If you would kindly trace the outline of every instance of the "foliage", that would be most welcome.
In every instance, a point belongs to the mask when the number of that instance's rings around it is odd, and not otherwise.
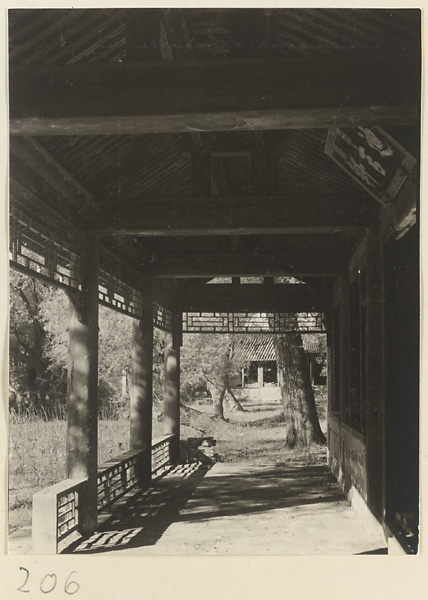
[[[10,292],[10,396],[11,406],[19,410],[39,410],[43,407],[45,411],[50,411],[54,403],[53,396],[60,392],[61,384],[61,374],[54,368],[50,369],[49,359],[45,352],[48,341],[48,335],[43,325],[39,309],[48,288],[38,281],[15,272],[11,272],[10,281],[11,285]]]
[[[318,345],[319,350],[316,356],[315,360],[321,367],[320,375],[325,377],[327,374],[327,335],[324,333],[305,333],[305,339],[310,342]]]
[[[66,395],[68,336],[69,300],[65,291],[46,285],[35,279],[12,271],[10,281],[10,407],[19,412],[24,411],[53,416],[63,415]],[[101,416],[113,417],[127,411],[129,406],[129,384],[131,369],[132,335],[133,318],[100,305],[99,312],[99,405]],[[154,387],[155,403],[159,404],[162,394],[164,333],[154,330]]]
[[[237,375],[246,364],[234,351],[238,336],[234,335],[202,333],[198,334],[184,335],[181,353],[181,369],[182,393],[190,396],[199,388],[206,388],[212,386],[219,388],[223,385],[224,379]]]

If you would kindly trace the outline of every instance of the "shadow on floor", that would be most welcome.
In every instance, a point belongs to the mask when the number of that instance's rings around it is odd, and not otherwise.
[[[383,547],[385,548],[380,548],[373,550],[357,553],[355,554],[358,555],[386,555],[388,554],[388,550],[387,547]]]
[[[155,482],[155,486],[143,491],[138,492],[128,505],[117,512],[111,520],[97,532],[88,539],[69,547],[64,553],[100,553],[154,545],[170,525],[178,519],[180,510],[184,507],[198,485],[204,477],[210,466],[206,463],[202,464],[187,465],[183,468],[177,468]]]
[[[292,466],[288,464],[265,467],[249,465],[244,476],[241,469],[239,473],[234,474],[232,465],[228,474],[218,476],[214,475],[201,482],[187,506],[179,516],[178,521],[197,521],[211,519],[218,517],[235,516],[286,508],[304,506],[312,504],[336,502],[341,502],[346,499],[333,476],[324,465],[315,465],[311,466],[299,464]]]
[[[171,523],[204,521],[221,517],[264,513],[277,509],[335,502],[344,505],[345,497],[325,465],[309,465],[302,462],[288,463],[265,466],[248,465],[243,475],[242,465],[219,465],[219,474],[214,470],[206,477],[209,466],[205,464],[186,466],[181,470],[175,470],[156,482],[156,486],[138,494],[125,510],[119,512],[111,522],[100,531],[66,553],[97,553],[151,546],[155,545]]]

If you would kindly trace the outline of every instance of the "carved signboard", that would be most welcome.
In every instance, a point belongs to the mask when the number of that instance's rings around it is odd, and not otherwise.
[[[380,127],[359,127],[350,129],[330,128],[328,133],[325,152],[329,156],[370,194],[383,205],[389,205],[395,197],[416,163],[416,159]]]

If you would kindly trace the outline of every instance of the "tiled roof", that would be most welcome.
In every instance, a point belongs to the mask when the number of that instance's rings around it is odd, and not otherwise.
[[[252,361],[275,361],[276,359],[274,346],[272,336],[261,336],[248,336],[241,338],[236,342],[235,349],[236,356],[243,360]],[[308,339],[302,334],[303,347],[306,353],[316,353],[320,351],[319,343]]]

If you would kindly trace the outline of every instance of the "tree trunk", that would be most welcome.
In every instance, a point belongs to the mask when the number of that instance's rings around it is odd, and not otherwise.
[[[224,420],[224,409],[223,404],[226,391],[226,385],[220,388],[210,383],[208,387],[211,394],[213,401],[213,408],[214,416],[220,418]]]
[[[228,385],[226,389],[226,391],[229,395],[232,401],[233,408],[237,411],[241,412],[245,412],[244,408],[236,397],[233,393],[229,385]]]
[[[277,360],[279,379],[281,383],[281,394],[284,407],[286,434],[286,445],[291,448],[298,446],[308,446],[313,443],[324,444],[326,440],[321,430],[316,409],[314,396],[309,377],[309,371],[302,343],[302,338],[299,332],[274,336],[274,341]]]

